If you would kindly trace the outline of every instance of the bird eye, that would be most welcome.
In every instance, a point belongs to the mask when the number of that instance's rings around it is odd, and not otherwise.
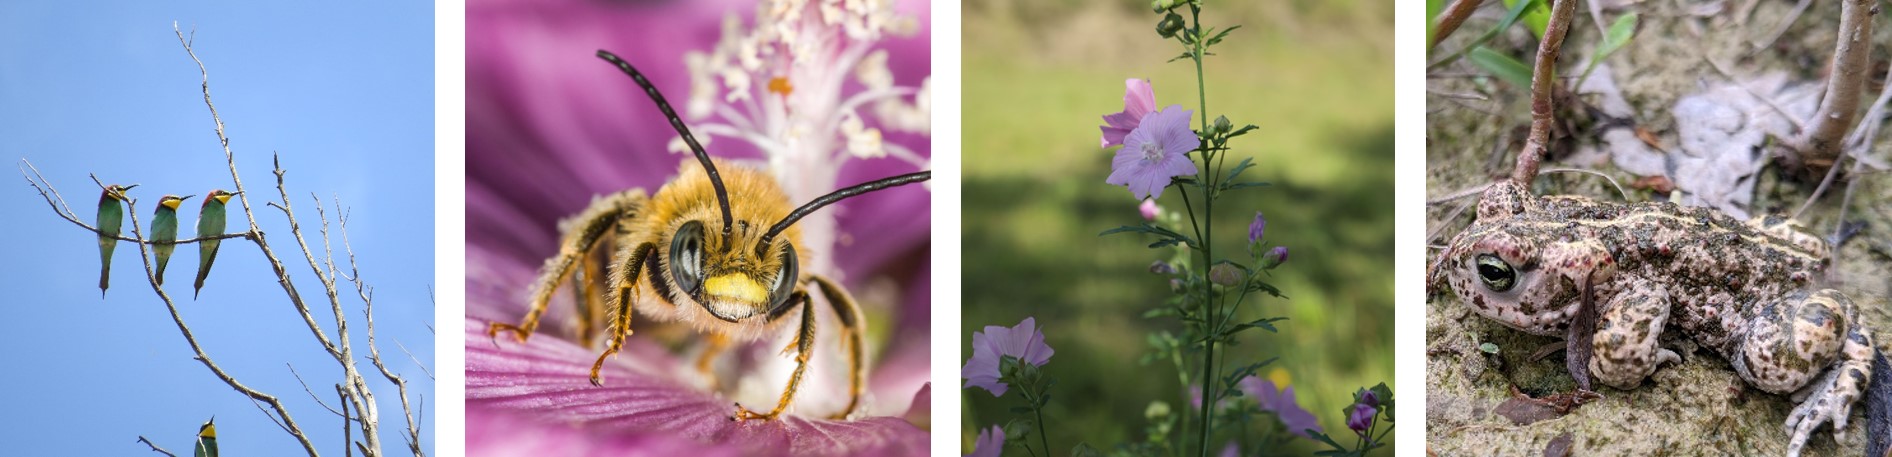
[[[693,220],[685,223],[673,236],[670,249],[669,266],[672,279],[677,286],[691,296],[697,297],[702,280],[703,270],[703,238],[704,228],[702,222]]]
[[[784,306],[792,293],[799,277],[797,256],[792,244],[784,243],[781,261],[783,266],[775,281],[773,288],[771,310],[778,309]]]
[[[1496,292],[1505,292],[1515,286],[1516,276],[1512,266],[1495,255],[1489,254],[1481,254],[1476,259],[1476,267],[1480,278],[1485,286]]]

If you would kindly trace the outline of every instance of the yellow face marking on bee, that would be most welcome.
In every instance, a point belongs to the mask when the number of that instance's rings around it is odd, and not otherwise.
[[[712,277],[706,280],[703,287],[707,296],[722,298],[749,303],[768,303],[770,298],[768,289],[761,284],[745,275],[732,274]]]
[[[166,198],[159,203],[174,210],[179,208],[183,200],[176,198]]]
[[[227,204],[234,194],[228,193],[222,193],[212,198],[218,199],[220,203]]]

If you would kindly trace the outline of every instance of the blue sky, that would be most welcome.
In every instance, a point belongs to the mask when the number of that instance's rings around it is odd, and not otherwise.
[[[0,129],[0,156],[10,165],[0,175],[0,238],[11,242],[0,262],[0,286],[10,328],[0,333],[1,390],[14,418],[0,433],[11,455],[142,455],[141,434],[184,456],[198,424],[216,415],[222,450],[229,455],[280,455],[296,451],[297,444],[251,404],[197,362],[144,277],[134,244],[121,243],[115,256],[112,288],[103,300],[96,286],[99,264],[94,235],[57,217],[14,169],[22,157],[32,161],[85,220],[93,217],[99,192],[87,173],[109,182],[142,184],[130,192],[146,225],[161,194],[199,194],[184,205],[180,238],[193,235],[197,209],[209,189],[234,187],[201,95],[198,69],[178,44],[171,27],[196,28],[195,50],[209,68],[212,95],[227,128],[258,222],[328,333],[336,329],[322,292],[280,212],[262,204],[279,199],[271,172],[271,151],[280,152],[294,207],[311,244],[321,243],[312,195],[339,197],[350,212],[350,232],[363,277],[375,287],[377,338],[392,368],[411,379],[410,401],[426,400],[423,445],[433,451],[433,383],[395,343],[403,345],[431,370],[435,353],[432,326],[434,105],[433,5],[419,1],[340,6],[322,2],[116,2],[0,2]],[[324,453],[341,454],[340,419],[312,401],[284,364],[291,364],[322,398],[333,405],[341,369],[318,348],[252,242],[225,241],[201,299],[190,299],[197,248],[182,246],[171,262],[166,288],[210,356],[241,381],[282,398]],[[381,403],[384,447],[394,455],[404,454],[397,392],[377,375],[368,377]],[[362,370],[369,371],[360,304],[351,289],[342,291]],[[241,215],[230,216],[233,231],[246,224]]]

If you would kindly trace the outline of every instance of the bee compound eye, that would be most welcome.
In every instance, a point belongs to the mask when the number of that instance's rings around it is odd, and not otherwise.
[[[1481,281],[1485,286],[1496,292],[1504,292],[1514,288],[1516,281],[1516,273],[1513,267],[1507,262],[1493,254],[1481,254],[1476,259],[1476,268]]]
[[[792,244],[784,243],[781,257],[782,267],[776,278],[771,295],[772,302],[771,309],[778,309],[786,305],[789,298],[792,294],[799,277],[798,259]]]
[[[671,277],[677,287],[692,297],[697,296],[703,277],[703,243],[704,227],[701,221],[690,221],[683,224],[672,237],[668,263]]]

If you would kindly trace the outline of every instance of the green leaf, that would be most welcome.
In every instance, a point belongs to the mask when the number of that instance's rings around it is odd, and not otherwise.
[[[1267,182],[1261,182],[1245,181],[1243,182],[1239,182],[1228,184],[1223,187],[1223,190],[1233,190],[1256,187],[1261,187],[1270,186],[1271,184]]]
[[[1609,28],[1604,38],[1597,46],[1575,86],[1580,87],[1595,67],[1603,60],[1630,42],[1635,32],[1639,20],[1637,13],[1632,12],[1619,17]]]
[[[1274,317],[1272,318],[1264,318],[1239,325],[1237,329],[1254,328],[1258,328],[1266,330],[1272,333],[1278,333],[1277,329],[1272,323],[1288,319],[1285,317]]]
[[[1631,12],[1618,18],[1609,28],[1604,40],[1599,46],[1598,55],[1606,57],[1631,41],[1636,30],[1639,19],[1638,13]]]
[[[1532,78],[1529,66],[1509,56],[1481,46],[1471,51],[1470,58],[1473,63],[1498,78],[1517,87],[1530,87]]]
[[[1534,36],[1541,39],[1547,27],[1550,16],[1550,11],[1547,3],[1540,0],[1532,0],[1531,3],[1523,17],[1523,21],[1532,31]],[[1506,0],[1504,3],[1508,6],[1514,6],[1525,1],[1523,0]]]
[[[1433,42],[1435,24],[1437,19],[1444,8],[1445,0],[1427,0],[1425,22],[1426,20],[1426,42],[1429,43]],[[1427,52],[1430,53],[1430,47]]]
[[[1240,136],[1258,128],[1256,125],[1251,124],[1240,128],[1232,132],[1227,136],[1230,138]]]
[[[1542,0],[1532,0],[1528,2],[1506,3],[1511,5],[1504,18],[1493,28],[1476,38],[1464,48],[1447,57],[1428,65],[1428,69],[1449,64],[1493,39],[1500,33],[1515,24],[1517,20],[1521,18],[1528,7],[1535,5],[1542,4]]]
[[[1240,28],[1240,25],[1236,25],[1220,31],[1210,38],[1204,43],[1208,46],[1212,46],[1222,41],[1224,37],[1234,30]]]

